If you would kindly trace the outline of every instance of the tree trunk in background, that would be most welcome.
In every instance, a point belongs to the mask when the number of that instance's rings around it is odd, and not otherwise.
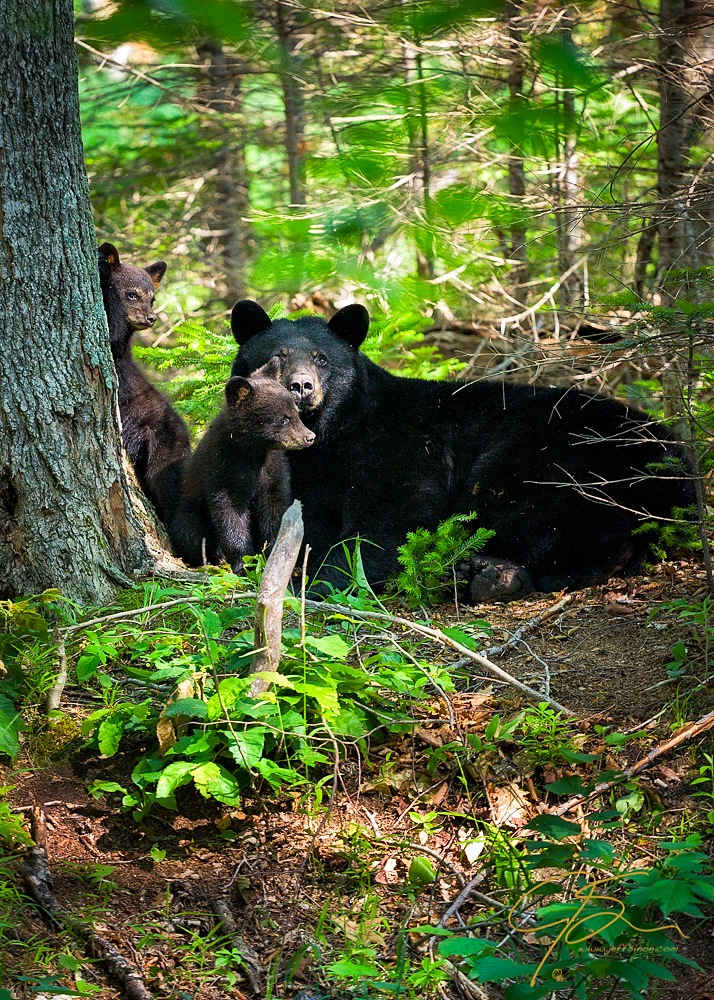
[[[558,207],[555,214],[558,246],[559,274],[561,281],[559,296],[560,307],[565,310],[582,307],[584,287],[581,270],[577,268],[580,239],[580,223],[577,204],[578,184],[576,140],[572,133],[575,119],[574,95],[570,75],[565,71],[562,76],[560,96],[565,128],[562,138],[561,153],[556,195]],[[572,49],[572,24],[567,14],[559,37],[564,49]],[[563,61],[565,67],[569,66],[567,57]]]
[[[302,205],[306,203],[304,150],[305,146],[305,118],[302,76],[302,61],[299,50],[297,32],[299,25],[298,16],[289,5],[280,0],[276,0],[274,7],[274,25],[281,53],[281,65],[280,77],[285,107],[286,151],[288,166],[290,198],[290,205]]]
[[[214,39],[207,39],[197,44],[197,54],[203,65],[206,80],[199,91],[199,99],[216,114],[203,116],[201,128],[213,138],[219,138],[219,145],[213,154],[216,173],[214,188],[215,199],[207,216],[208,227],[215,239],[215,249],[223,271],[224,297],[228,306],[246,296],[246,261],[256,246],[247,217],[250,210],[248,180],[242,135],[241,92],[243,66],[234,56],[226,52],[220,42]]]
[[[76,58],[74,49],[72,5],[65,0],[24,0],[4,5],[0,19],[0,321],[3,325],[0,352],[0,596],[5,598],[59,587],[67,596],[82,602],[106,602],[134,570],[151,568],[151,560],[142,528],[133,510],[121,460],[114,373],[98,278],[96,248],[80,134]]]
[[[511,2],[507,6],[507,14],[509,26],[509,49],[510,65],[508,75],[509,102],[511,114],[524,113],[524,66],[521,29],[518,19],[520,11],[517,5]],[[518,221],[510,227],[511,245],[509,249],[513,265],[511,274],[514,284],[513,297],[523,305],[527,304],[528,297],[529,265],[527,253],[527,234],[525,222]],[[508,187],[515,206],[521,206],[521,218],[523,218],[524,202],[526,191],[525,173],[523,151],[514,147],[508,161]]]
[[[419,277],[429,280],[435,276],[435,267],[433,243],[433,233],[430,227],[430,201],[431,169],[429,144],[426,89],[423,76],[422,57],[417,44],[405,39],[403,43],[406,90],[406,122],[409,138],[411,168],[417,204],[416,248],[417,270]]]
[[[687,226],[682,196],[686,150],[686,120],[687,98],[684,86],[687,0],[660,0],[659,70],[660,125],[657,134],[658,166],[658,286],[663,306],[672,306],[683,289],[682,281],[672,273],[686,266]],[[661,377],[666,416],[684,418],[686,411],[683,398],[686,378],[686,359],[677,357],[677,329],[662,329],[668,366]]]

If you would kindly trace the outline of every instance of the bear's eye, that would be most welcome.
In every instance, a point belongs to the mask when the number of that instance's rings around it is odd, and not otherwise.
[[[328,360],[326,356],[320,353],[315,359],[317,365],[322,367],[326,365]]]
[[[135,301],[138,300],[138,295],[134,292],[127,292],[126,295],[127,300],[131,301]]]
[[[284,416],[280,418],[280,425],[283,426],[288,425],[290,421],[288,417]]]

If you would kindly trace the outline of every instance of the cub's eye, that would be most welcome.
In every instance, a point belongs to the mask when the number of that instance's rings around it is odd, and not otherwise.
[[[283,426],[288,425],[290,421],[288,417],[284,416],[280,418],[280,425]]]
[[[127,292],[126,295],[127,300],[132,301],[136,301],[138,300],[138,296],[136,293],[132,292]]]
[[[315,359],[317,366],[324,367],[327,363],[327,358],[324,354],[319,354]]]

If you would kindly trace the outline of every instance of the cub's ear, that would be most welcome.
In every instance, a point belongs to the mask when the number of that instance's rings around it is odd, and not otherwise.
[[[264,365],[253,373],[253,377],[260,377],[280,381],[282,372],[281,364],[281,360],[279,356],[275,355]]]
[[[240,300],[234,306],[231,313],[231,328],[234,338],[238,344],[242,345],[254,336],[268,329],[272,324],[270,317],[259,304],[251,300]]]
[[[119,254],[115,246],[109,242],[105,242],[98,247],[99,264],[101,269],[102,265],[113,269],[118,268],[120,264]]]
[[[340,309],[329,321],[327,325],[331,332],[345,341],[354,348],[358,348],[366,338],[369,327],[369,315],[367,309],[360,304],[351,304]]]
[[[151,278],[155,289],[159,286],[166,272],[167,266],[166,262],[162,261],[159,261],[146,267],[145,270]]]
[[[226,386],[225,391],[226,402],[230,408],[238,408],[249,400],[254,393],[254,388],[248,379],[239,376],[235,376],[230,378]]]

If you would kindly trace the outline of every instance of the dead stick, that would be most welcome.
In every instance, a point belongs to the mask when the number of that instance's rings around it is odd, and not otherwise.
[[[46,824],[43,807],[33,806],[31,816],[32,835],[36,845],[28,851],[28,858],[21,868],[31,894],[50,922],[55,926],[66,928],[85,944],[89,955],[99,959],[122,989],[128,1000],[153,1000],[152,994],[148,991],[139,972],[126,960],[110,942],[97,933],[93,927],[63,910],[55,895],[46,846]]]
[[[62,695],[66,686],[68,674],[67,669],[67,659],[64,639],[61,639],[58,644],[57,649],[59,668],[57,676],[54,683],[47,693],[45,701],[45,709],[46,713],[53,711],[58,709],[61,702]]]
[[[503,655],[508,650],[517,646],[524,636],[538,627],[545,621],[556,614],[573,600],[573,594],[566,594],[554,604],[527,621],[508,637],[504,643],[489,647],[483,651],[482,655],[491,658]],[[464,658],[452,663],[452,669],[461,669],[469,665],[469,658]]]
[[[644,757],[610,781],[600,783],[589,793],[575,797],[549,811],[555,815],[561,815],[628,780],[645,770],[660,757],[670,750],[684,742],[693,738],[714,727],[714,710],[698,720],[684,726],[668,740],[654,748]]]
[[[220,898],[212,900],[212,908],[221,923],[233,946],[239,953],[243,961],[246,974],[253,992],[257,996],[262,996],[264,988],[259,960],[255,951],[240,935],[227,900]]]
[[[265,671],[277,671],[280,661],[284,597],[298,556],[304,533],[301,503],[295,500],[283,516],[277,538],[265,566],[256,603],[255,622],[255,651],[252,658],[250,672],[254,674]],[[250,697],[257,698],[268,689],[269,681],[264,677],[256,677],[251,684]]]
[[[467,660],[477,663],[499,679],[521,691],[528,699],[537,703],[546,702],[552,709],[572,718],[576,714],[553,699],[523,683],[495,664],[482,654],[470,650],[437,628],[429,627],[402,617],[389,615],[385,613],[364,611],[326,602],[306,601],[305,605],[312,610],[321,611],[325,614],[338,613],[350,618],[386,621],[401,625],[420,634],[425,635],[458,652]]]

